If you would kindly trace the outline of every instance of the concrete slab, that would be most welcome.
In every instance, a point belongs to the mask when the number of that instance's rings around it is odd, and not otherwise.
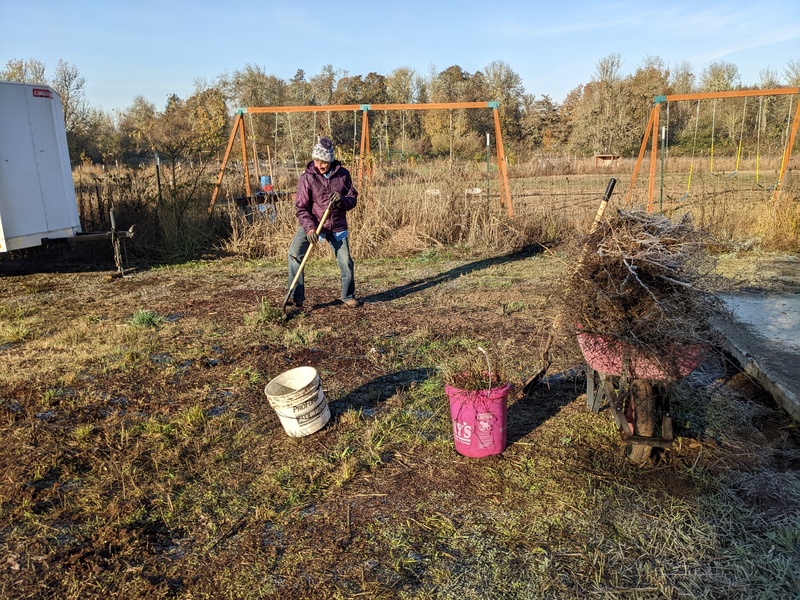
[[[740,367],[772,395],[778,403],[796,420],[800,421],[800,335],[800,293],[740,293],[720,296],[732,314],[731,318],[716,324],[727,341],[727,350],[739,363]]]

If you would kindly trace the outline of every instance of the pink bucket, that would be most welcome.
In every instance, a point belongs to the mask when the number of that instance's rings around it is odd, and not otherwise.
[[[507,400],[511,385],[507,384],[496,388],[474,391],[464,390],[446,385],[445,391],[449,399],[455,446],[457,452],[465,456],[477,458],[502,453],[506,446]]]

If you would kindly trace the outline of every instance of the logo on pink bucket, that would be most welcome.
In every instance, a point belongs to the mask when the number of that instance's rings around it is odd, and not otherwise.
[[[463,455],[473,457],[481,457],[500,453],[505,449],[506,443],[507,397],[510,390],[510,383],[500,387],[489,390],[471,391],[458,389],[447,385],[445,389],[449,399],[453,433],[456,451]]]
[[[469,423],[461,421],[453,421],[453,429],[455,441],[467,446],[471,446],[473,433],[477,436],[478,449],[492,449],[495,445],[495,441],[493,437],[493,422],[494,418],[491,413],[479,413],[475,415],[475,424],[471,425]]]
[[[472,426],[465,422],[461,422],[453,421],[454,439],[458,442],[466,445],[470,445],[472,436],[473,428]]]

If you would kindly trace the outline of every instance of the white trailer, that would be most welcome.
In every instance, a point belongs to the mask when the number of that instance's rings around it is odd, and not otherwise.
[[[63,109],[60,95],[48,86],[0,81],[0,252],[6,252],[40,245],[46,239],[74,237],[81,232],[81,228],[67,144]]]

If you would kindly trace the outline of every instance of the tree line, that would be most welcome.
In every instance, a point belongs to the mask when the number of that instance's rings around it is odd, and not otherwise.
[[[645,57],[632,73],[623,73],[621,55],[614,53],[599,60],[589,81],[572,89],[562,101],[526,91],[518,74],[504,61],[495,61],[473,74],[456,65],[423,74],[404,66],[387,74],[352,75],[329,64],[310,77],[301,69],[289,81],[275,76],[261,66],[249,64],[239,70],[219,75],[213,82],[198,80],[190,97],[169,96],[163,109],[139,95],[127,109],[109,113],[91,106],[85,92],[85,80],[76,67],[60,60],[51,78],[46,75],[46,66],[37,60],[11,59],[0,72],[1,80],[51,85],[62,97],[71,160],[76,164],[122,164],[133,166],[152,161],[156,154],[174,171],[184,160],[201,161],[216,158],[228,139],[232,116],[239,107],[308,105],[320,107],[315,112],[269,115],[248,115],[246,123],[251,140],[278,160],[302,162],[317,135],[331,135],[342,153],[356,153],[361,124],[359,115],[325,111],[325,105],[489,101],[499,101],[501,125],[508,155],[523,159],[537,154],[590,156],[599,153],[632,156],[638,151],[655,95],[800,86],[800,59],[789,60],[782,74],[765,67],[757,82],[743,83],[736,64],[714,60],[697,75],[686,62],[670,69],[660,57]],[[744,142],[773,152],[782,148],[792,96],[765,98],[673,103],[667,115],[671,152],[687,154],[715,142],[719,152],[732,152]],[[487,132],[493,132],[491,111],[455,110],[451,111],[373,111],[370,115],[370,138],[378,155],[482,157]]]

